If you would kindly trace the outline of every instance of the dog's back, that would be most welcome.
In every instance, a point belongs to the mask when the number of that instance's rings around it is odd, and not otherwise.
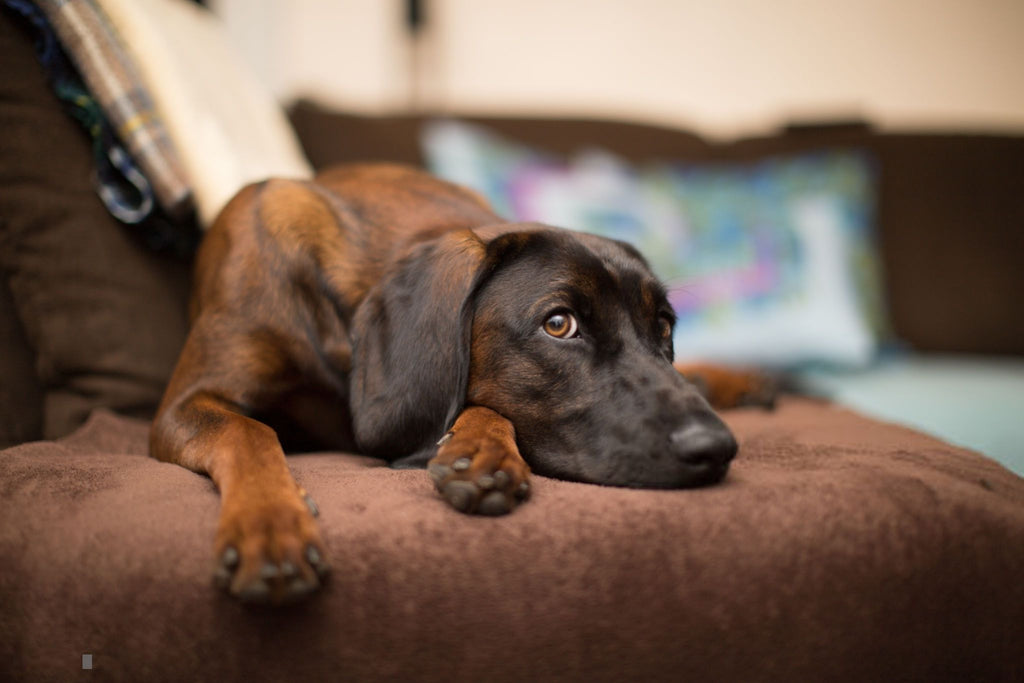
[[[469,229],[502,221],[476,193],[407,166],[383,163],[348,165],[329,169],[310,181],[274,179],[247,186],[232,199],[210,229],[199,250],[191,312],[193,320],[203,306],[248,304],[250,299],[282,284],[269,278],[302,276],[301,269],[322,271],[333,294],[352,310],[400,251],[414,241],[461,229]]]

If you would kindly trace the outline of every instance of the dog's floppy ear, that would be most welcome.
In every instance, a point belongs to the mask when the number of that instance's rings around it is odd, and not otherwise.
[[[353,322],[353,370],[351,374],[350,401],[355,437],[361,452],[392,458],[410,454],[432,445],[449,427],[463,407],[468,379],[473,291],[484,273],[486,246],[469,230],[452,232],[418,243],[403,254],[369,292],[356,311]]]

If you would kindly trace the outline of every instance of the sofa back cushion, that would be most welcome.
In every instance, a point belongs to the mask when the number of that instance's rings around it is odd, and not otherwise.
[[[34,371],[43,399],[42,408],[30,389],[20,400],[25,412],[15,419],[17,433],[0,434],[0,439],[14,441],[41,436],[51,439],[71,432],[94,408],[103,407],[138,416],[149,416],[155,409],[187,332],[186,303],[190,264],[151,252],[131,231],[108,214],[92,186],[92,156],[87,136],[62,108],[48,86],[46,76],[33,52],[32,39],[14,15],[0,10],[0,130],[0,270],[18,320],[2,322],[2,326],[22,329],[32,354],[27,354],[4,335],[0,356],[20,354],[16,372],[0,367],[2,385],[15,375],[25,380],[24,366],[34,353]]]

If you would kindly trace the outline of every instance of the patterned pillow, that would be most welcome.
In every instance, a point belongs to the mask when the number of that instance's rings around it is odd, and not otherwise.
[[[677,359],[793,367],[814,362],[860,367],[873,358],[881,325],[881,285],[873,241],[874,177],[871,161],[860,151],[829,151],[741,164],[655,164],[632,166],[605,152],[587,149],[566,160],[501,139],[480,128],[446,120],[426,125],[423,135],[425,155],[432,172],[482,191],[500,213],[514,220],[540,221],[623,240],[638,246],[670,289],[670,298],[679,318],[675,340]]]

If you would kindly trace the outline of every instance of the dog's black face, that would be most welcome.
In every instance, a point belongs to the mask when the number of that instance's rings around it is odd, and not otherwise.
[[[672,327],[675,319],[663,288],[640,255],[628,245],[589,235],[554,229],[505,234],[488,247],[492,271],[474,297],[471,354],[466,403],[488,407],[512,421],[522,454],[533,470],[547,476],[611,485],[665,488],[696,486],[720,481],[738,447],[732,435],[699,394],[673,367]]]
[[[415,245],[370,293],[355,316],[350,405],[356,438],[361,452],[402,460],[403,464],[423,464],[436,451],[434,445],[467,405],[488,407],[511,422],[522,456],[535,472],[558,478],[621,486],[672,488],[710,484],[722,479],[738,447],[732,435],[699,394],[672,366],[672,313],[664,290],[638,252],[629,245],[590,235],[533,224],[503,225],[442,235]]]

